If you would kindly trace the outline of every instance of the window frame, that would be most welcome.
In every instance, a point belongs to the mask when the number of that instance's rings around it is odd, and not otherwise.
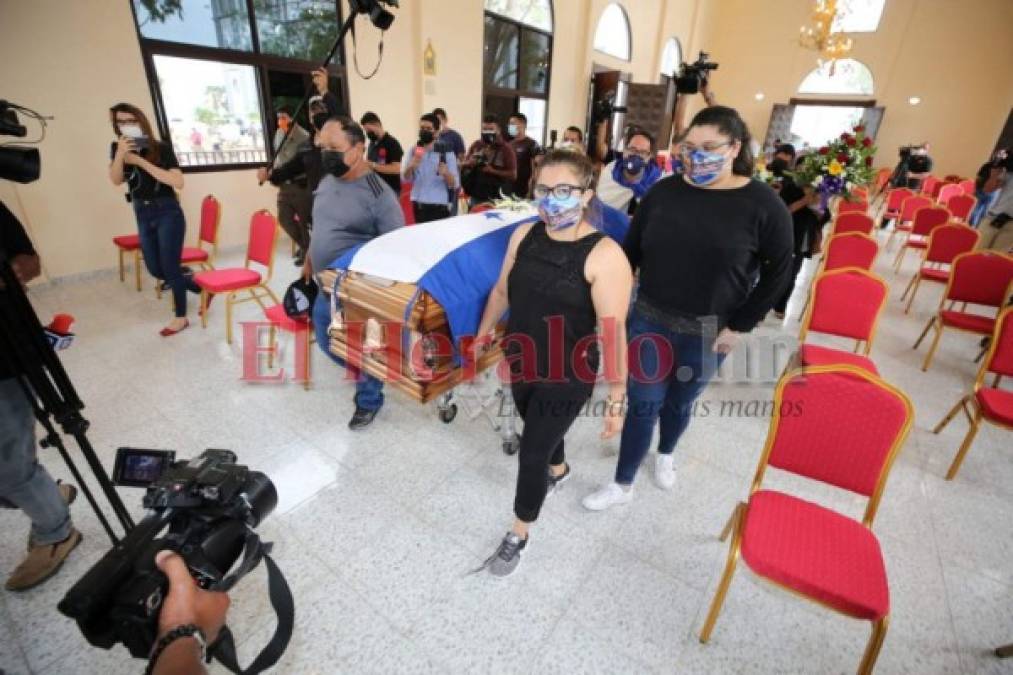
[[[483,9],[483,28],[485,18],[489,17],[512,25],[518,28],[517,57],[518,68],[517,79],[518,87],[514,88],[500,87],[486,84],[483,66],[482,99],[482,116],[486,115],[485,106],[485,99],[489,95],[515,99],[514,106],[514,112],[519,111],[520,98],[541,99],[545,101],[545,124],[543,130],[543,138],[538,140],[540,145],[545,146],[545,135],[549,130],[548,125],[553,63],[554,33],[531,25],[489,10]],[[523,81],[521,70],[523,47],[526,37],[525,30],[540,34],[548,39],[548,56],[546,84],[544,92],[519,88]],[[551,16],[551,22],[554,30],[555,25],[554,4],[552,0],[548,0]],[[505,133],[506,120],[501,120],[502,128]],[[485,47],[485,41],[483,36],[483,55]]]
[[[807,71],[795,89],[795,95],[800,96],[821,96],[858,97],[872,97],[876,95],[876,77],[872,70],[865,62],[853,57],[849,56],[842,59],[837,59],[838,65],[843,61],[849,61],[859,65],[868,72],[870,83],[870,92],[849,91],[843,92],[830,92],[824,91],[806,92],[802,91],[802,88],[810,77],[818,73],[823,66],[818,64],[817,67]]]
[[[237,162],[203,165],[191,165],[179,167],[183,173],[207,173],[221,171],[248,170],[270,164],[274,154],[271,139],[276,126],[270,106],[272,99],[267,71],[272,70],[306,74],[320,65],[316,62],[260,52],[260,43],[253,0],[245,0],[251,38],[251,51],[174,42],[145,37],[141,32],[134,0],[123,0],[129,4],[154,112],[154,123],[162,139],[172,145],[172,138],[154,60],[155,55],[248,66],[253,67],[256,81],[267,162]],[[350,107],[347,76],[343,55],[340,49],[327,68],[330,77],[338,79],[341,99]],[[338,31],[344,19],[340,0],[334,0]]]
[[[596,21],[594,34],[596,35],[607,11],[613,6],[617,7],[620,11],[623,18],[627,37],[627,56],[623,57],[597,48],[594,44],[594,35],[592,35],[592,51],[624,62],[631,63],[633,54],[633,37],[631,24],[628,12],[624,6],[618,2],[612,1],[607,4]]]

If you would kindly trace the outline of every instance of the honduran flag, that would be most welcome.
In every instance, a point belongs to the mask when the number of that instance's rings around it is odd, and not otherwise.
[[[420,290],[429,293],[442,307],[446,313],[455,349],[463,336],[475,336],[488,297],[498,278],[511,235],[518,226],[539,219],[536,211],[517,212],[500,210],[491,210],[401,228],[358,246],[339,257],[330,267],[337,269],[353,271],[393,281],[415,284]]]

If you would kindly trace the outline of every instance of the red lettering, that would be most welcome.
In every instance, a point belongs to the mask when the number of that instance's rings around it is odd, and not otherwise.
[[[275,351],[275,345],[260,346],[260,331],[264,328],[270,329],[272,325],[270,322],[258,321],[260,322],[241,322],[243,333],[243,374],[241,380],[249,382],[264,382],[279,383],[284,380],[284,369],[280,369],[276,375],[261,375],[260,370],[260,355],[265,353],[273,355]]]
[[[572,362],[573,370],[576,380],[583,383],[594,383],[597,379],[597,372],[592,370],[588,364],[587,359],[587,353],[594,345],[603,343],[601,339],[598,335],[587,335],[578,340],[574,347],[572,357]]]
[[[537,349],[532,337],[524,334],[517,333],[505,335],[500,343],[506,357],[498,365],[498,372],[501,382],[507,383],[524,382],[534,382],[538,380],[537,367]],[[519,351],[512,354],[508,353],[507,345],[512,342],[516,342],[519,346]],[[514,368],[513,363],[519,363],[519,368]]]

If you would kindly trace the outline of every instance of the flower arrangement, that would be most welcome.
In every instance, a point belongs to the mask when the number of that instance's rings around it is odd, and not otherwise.
[[[844,132],[837,138],[805,157],[801,164],[791,175],[799,186],[812,186],[821,196],[821,207],[825,209],[830,197],[839,196],[851,201],[851,192],[854,187],[870,183],[873,177],[873,165],[876,148],[871,137],[865,135],[865,126],[857,125],[852,128],[852,133]]]

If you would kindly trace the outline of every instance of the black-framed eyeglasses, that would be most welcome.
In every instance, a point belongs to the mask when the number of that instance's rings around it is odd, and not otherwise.
[[[558,184],[552,187],[541,184],[536,184],[533,189],[532,194],[537,199],[541,199],[551,194],[558,199],[568,199],[575,191],[578,195],[586,189],[582,186],[569,184]]]

